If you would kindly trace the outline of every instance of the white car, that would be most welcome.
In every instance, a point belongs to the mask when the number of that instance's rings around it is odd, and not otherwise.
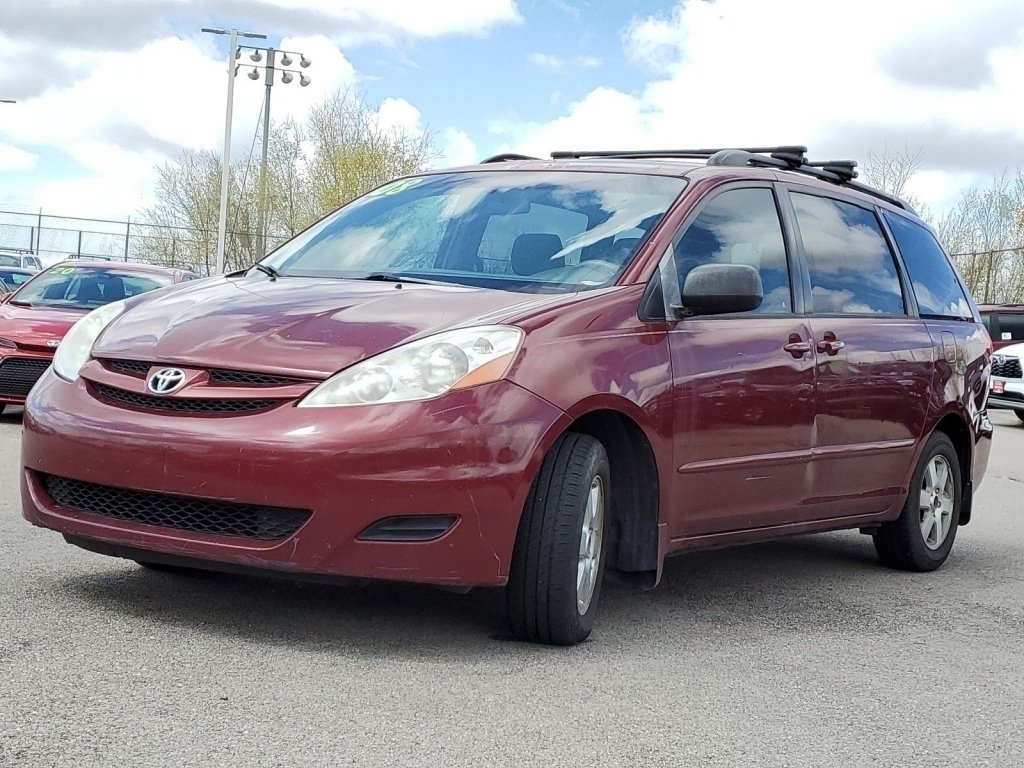
[[[992,408],[1013,410],[1020,420],[1024,422],[1024,371],[1022,371],[1022,360],[1024,360],[1024,342],[1005,346],[996,351],[991,357],[991,373],[988,406]]]
[[[28,269],[38,272],[43,268],[39,257],[27,251],[13,250],[0,248],[0,266]]]

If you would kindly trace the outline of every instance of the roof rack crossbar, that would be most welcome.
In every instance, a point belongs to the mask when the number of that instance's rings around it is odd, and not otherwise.
[[[734,149],[750,153],[766,154],[771,153],[806,153],[806,147],[794,146],[779,146],[777,147],[761,147],[739,148],[735,147],[715,148],[685,149],[655,150],[619,150],[555,151],[551,153],[552,159],[613,158],[640,159],[648,158],[652,159],[661,158],[706,159],[726,149]]]

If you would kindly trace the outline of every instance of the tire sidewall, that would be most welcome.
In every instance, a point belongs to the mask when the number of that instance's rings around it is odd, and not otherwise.
[[[588,468],[581,494],[581,502],[575,512],[574,520],[577,536],[574,549],[570,556],[565,557],[564,570],[561,577],[566,578],[573,587],[571,591],[572,597],[571,615],[575,618],[579,636],[586,637],[592,630],[600,599],[606,562],[611,516],[611,499],[610,468],[606,453],[601,444],[595,441],[596,450],[592,450],[588,463]],[[602,518],[602,536],[599,566],[594,591],[586,612],[580,615],[576,602],[576,588],[578,564],[578,552],[589,487],[595,475],[602,479],[604,508]]]

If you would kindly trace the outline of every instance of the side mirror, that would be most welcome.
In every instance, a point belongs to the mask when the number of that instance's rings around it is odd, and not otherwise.
[[[680,315],[708,315],[750,311],[760,306],[763,299],[763,288],[760,276],[756,269],[748,265],[724,264],[706,264],[694,268],[688,273],[682,290],[681,307],[675,308]]]

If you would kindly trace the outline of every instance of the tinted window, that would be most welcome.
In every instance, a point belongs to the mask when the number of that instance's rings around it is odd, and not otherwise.
[[[812,290],[813,312],[824,314],[904,314],[905,310],[900,283],[893,256],[873,212],[852,204],[810,195],[794,193],[792,198],[807,259]]]
[[[764,188],[728,190],[711,200],[673,245],[680,288],[684,285],[687,274],[696,266],[713,263],[749,265],[757,269],[761,277],[764,296],[762,303],[753,313],[790,313],[792,309],[788,266],[782,232],[774,196],[771,190]]]
[[[951,265],[932,235],[926,228],[901,216],[886,211],[885,216],[904,261],[921,314],[929,316],[971,319],[973,314],[968,301]]]
[[[1024,314],[1012,313],[998,313],[999,341],[1024,341]]]
[[[10,303],[40,306],[87,308],[95,308],[111,302],[140,294],[172,283],[170,276],[149,275],[109,268],[55,266],[40,274],[14,294]]]
[[[10,290],[14,290],[18,287],[34,277],[34,274],[1,269],[0,267],[0,279],[7,285]]]

